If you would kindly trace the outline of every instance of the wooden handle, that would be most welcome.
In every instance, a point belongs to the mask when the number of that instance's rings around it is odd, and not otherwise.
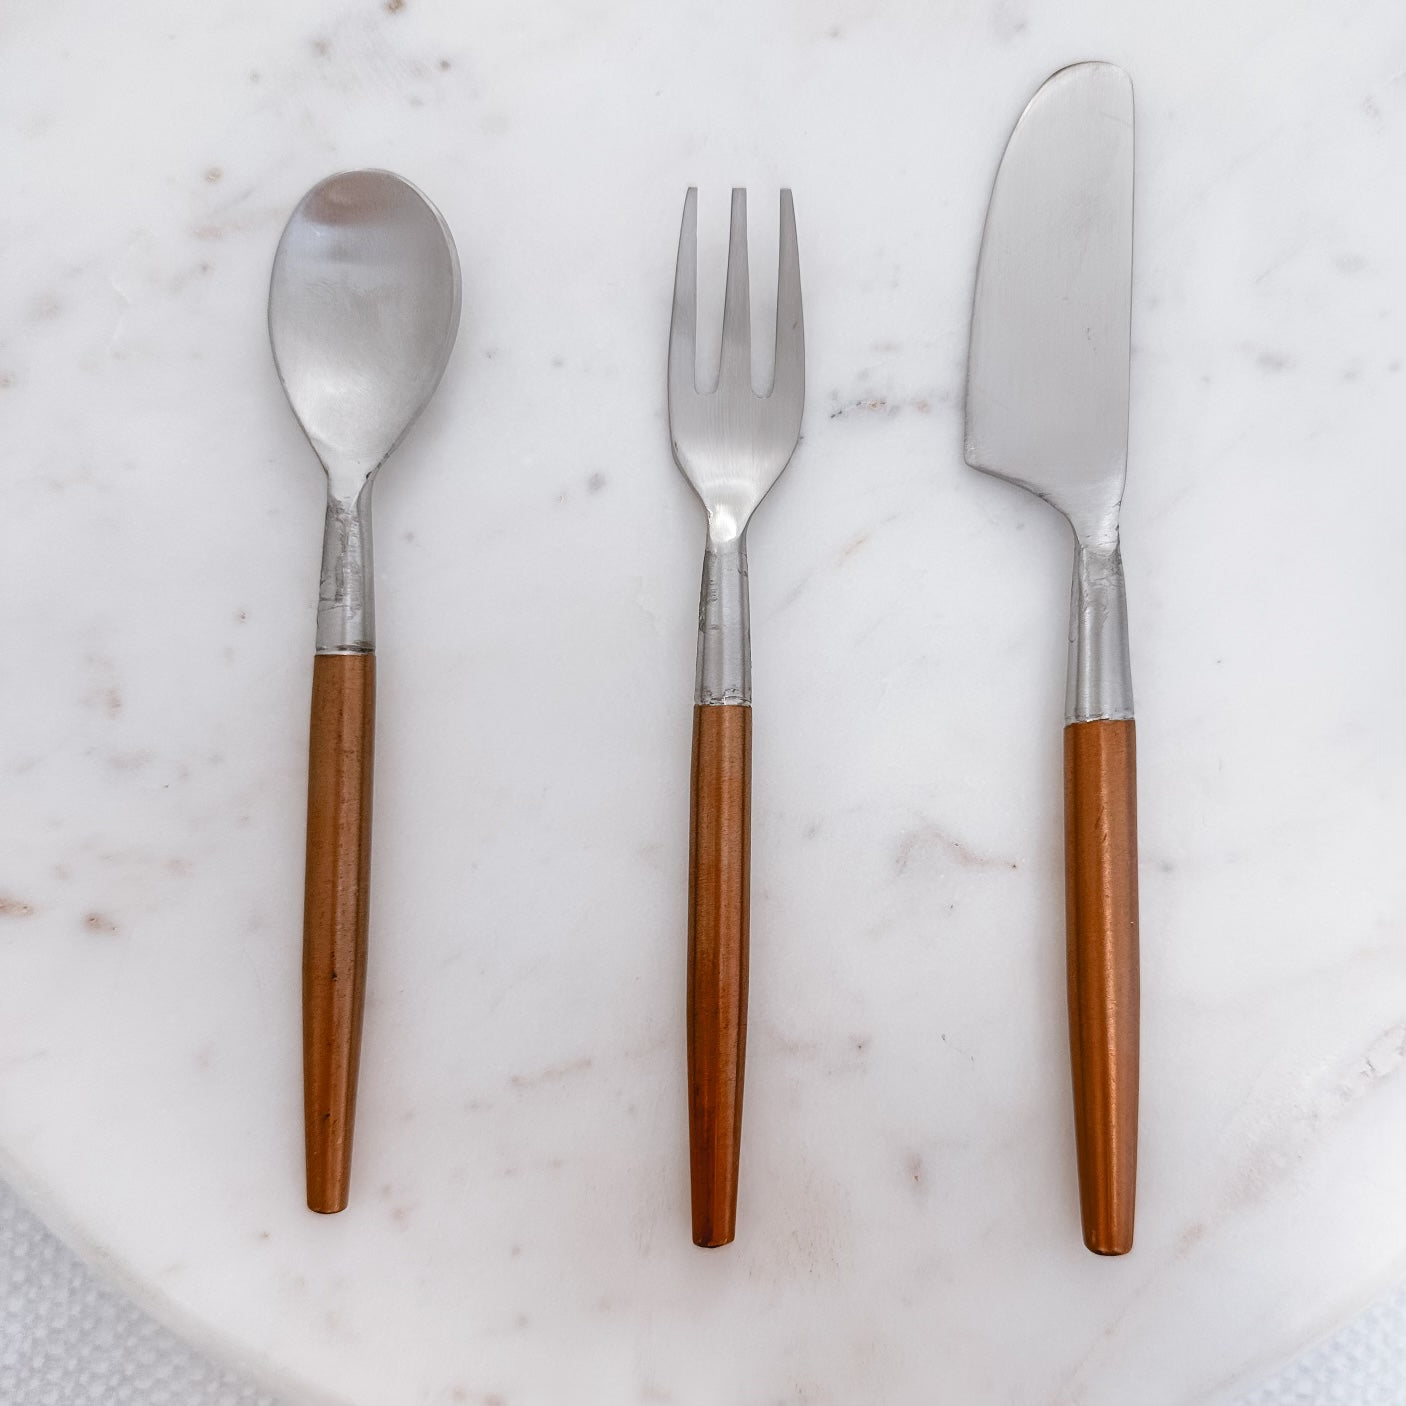
[[[741,1136],[748,983],[750,828],[751,706],[695,706],[691,782],[687,1025],[691,1188],[693,1240],[699,1246],[721,1246],[734,1239]]]
[[[308,1208],[321,1213],[338,1212],[347,1205],[365,986],[371,833],[375,666],[373,654],[328,654],[315,656],[311,714],[303,966],[304,1087]]]
[[[1139,998],[1135,730],[1132,719],[1092,721],[1067,725],[1064,733],[1067,909],[1067,976],[1078,1168],[1084,1242],[1093,1253],[1124,1255],[1132,1248],[1136,1181],[1139,1064]]]

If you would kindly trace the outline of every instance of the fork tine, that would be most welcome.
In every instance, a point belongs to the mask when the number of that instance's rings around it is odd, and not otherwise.
[[[671,402],[695,392],[697,283],[697,189],[691,186],[687,191],[684,205],[677,257],[668,358],[668,389]]]
[[[722,334],[719,380],[719,389],[738,393],[751,390],[751,335],[746,197],[746,189],[734,188],[731,199],[731,217]]]
[[[780,226],[776,334],[773,383],[771,395],[794,405],[798,412],[804,398],[804,332],[798,249],[793,199],[791,189],[782,189],[780,199]]]

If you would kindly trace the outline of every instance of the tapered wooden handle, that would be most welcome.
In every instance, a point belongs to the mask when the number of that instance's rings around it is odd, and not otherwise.
[[[687,1023],[691,1192],[693,1240],[699,1246],[721,1246],[734,1239],[741,1137],[748,983],[751,727],[751,706],[695,706],[691,790]]]
[[[303,963],[303,1027],[307,1205],[323,1214],[340,1211],[347,1205],[365,986],[371,837],[375,664],[373,654],[327,654],[315,656],[311,713]]]
[[[1132,719],[1073,723],[1064,730],[1065,781],[1068,993],[1078,1167],[1084,1242],[1095,1254],[1127,1254],[1133,1243],[1138,1125],[1139,1043],[1139,992],[1135,730]]]

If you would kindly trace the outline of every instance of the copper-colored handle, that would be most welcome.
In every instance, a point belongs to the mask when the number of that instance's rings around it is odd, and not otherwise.
[[[310,1209],[324,1213],[340,1212],[347,1204],[365,985],[370,862],[375,666],[373,654],[328,654],[315,656],[311,714],[303,966],[303,1032],[307,1202]]]
[[[1132,1248],[1136,1179],[1139,1063],[1139,997],[1135,729],[1132,719],[1091,721],[1067,725],[1064,736],[1066,844],[1068,994],[1078,1167],[1084,1243],[1091,1251],[1107,1255],[1125,1254]]]
[[[748,982],[750,826],[751,706],[695,706],[691,790],[687,1025],[691,1188],[693,1240],[699,1246],[721,1246],[734,1239],[741,1135]]]

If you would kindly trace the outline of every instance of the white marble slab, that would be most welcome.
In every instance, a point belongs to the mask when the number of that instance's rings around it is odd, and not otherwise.
[[[1406,865],[1403,250],[1406,17],[1394,3],[767,4],[129,3],[10,6],[3,23],[0,369],[4,910],[0,923],[0,1160],[50,1218],[158,1311],[300,1402],[372,1403],[1166,1403],[1218,1400],[1406,1272]],[[1086,56],[1117,60],[1135,77],[1140,125],[1132,453],[1124,526],[1140,716],[1144,970],[1143,1154],[1137,1250],[1117,1263],[1086,1255],[1077,1235],[1063,1005],[1059,758],[1068,541],[1043,506],[961,467],[960,397],[973,266],[990,178],[1015,115],[1048,71]],[[333,168],[392,166],[442,206],[465,265],[465,327],[440,395],[377,489],[381,675],[372,972],[352,1209],[332,1220],[302,1210],[298,1006],[304,751],[322,488],[269,364],[262,304],[276,235],[302,190]],[[803,445],[751,532],[756,706],[752,1008],[740,1239],[706,1255],[689,1245],[681,1053],[686,792],[700,513],[667,453],[662,368],[679,207],[688,182],[703,188],[705,311],[720,293],[728,185],[752,189],[757,316],[768,304],[777,187],[796,189],[811,385]]]

